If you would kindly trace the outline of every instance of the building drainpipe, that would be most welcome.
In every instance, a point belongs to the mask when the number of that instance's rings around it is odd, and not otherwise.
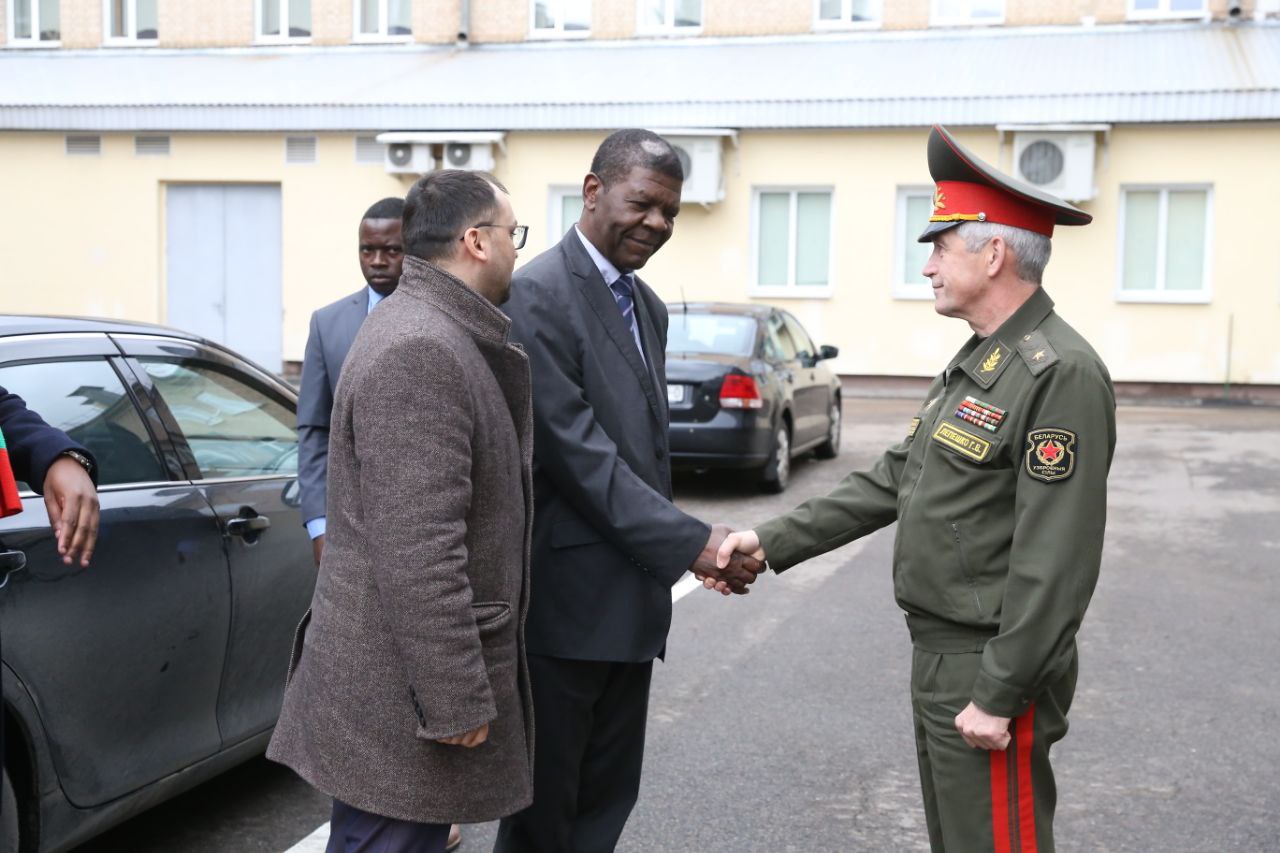
[[[470,23],[470,4],[469,0],[461,0],[460,5],[460,18],[459,29],[457,35],[457,46],[460,48],[465,48],[469,46]]]

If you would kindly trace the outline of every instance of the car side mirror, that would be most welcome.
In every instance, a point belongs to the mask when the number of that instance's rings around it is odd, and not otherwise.
[[[839,348],[831,345],[822,345],[820,348],[819,360],[824,360],[833,359],[837,357],[839,353]]]

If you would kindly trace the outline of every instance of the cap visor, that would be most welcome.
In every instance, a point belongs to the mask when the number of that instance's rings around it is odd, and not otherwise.
[[[922,243],[927,243],[932,241],[936,235],[962,224],[962,221],[945,221],[941,222],[930,222],[918,238],[917,242]]]

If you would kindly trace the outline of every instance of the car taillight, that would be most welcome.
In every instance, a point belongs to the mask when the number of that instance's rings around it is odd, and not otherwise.
[[[752,377],[739,374],[729,374],[724,378],[719,397],[720,407],[729,408],[757,409],[762,408],[763,404],[756,382]]]

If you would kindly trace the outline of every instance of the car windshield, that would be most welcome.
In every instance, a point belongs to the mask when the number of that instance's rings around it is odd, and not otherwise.
[[[670,313],[667,346],[668,353],[709,353],[742,356],[749,356],[753,353],[757,323],[753,317],[732,315],[685,312],[674,310]]]

